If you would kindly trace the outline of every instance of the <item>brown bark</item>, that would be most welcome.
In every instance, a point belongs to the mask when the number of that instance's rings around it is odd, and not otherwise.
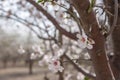
[[[28,63],[28,67],[29,73],[28,71],[29,75],[32,75],[33,73],[33,68],[34,60],[31,59],[31,54],[28,49],[27,58]]]
[[[113,47],[114,55],[111,61],[111,64],[113,72],[115,76],[115,78],[116,80],[120,80],[120,63],[119,65],[120,59],[120,42],[119,44],[120,40],[120,36],[119,38],[120,32],[120,25],[119,27],[120,23],[120,16],[119,12],[120,14],[120,9],[118,9],[118,11],[117,24],[113,27],[115,27],[112,33]],[[107,10],[114,15],[114,16],[112,16],[108,14],[108,18],[110,26],[112,26],[114,18],[113,20],[114,17],[115,15],[114,7],[116,6],[114,6],[115,2],[114,1],[116,0],[112,1],[114,0],[108,1],[110,0],[104,0],[105,6],[109,6],[109,8]],[[120,2],[119,0],[118,0],[119,4]]]
[[[33,60],[30,59],[29,62],[29,74],[32,75],[33,73]]]
[[[120,75],[120,63],[119,65],[120,59],[120,36],[119,38],[120,34],[120,8],[118,11],[118,20],[114,30],[112,34],[113,44],[114,48],[113,46],[114,51],[114,55],[115,53],[113,63],[115,67],[116,67],[119,72]],[[120,4],[120,1],[118,0],[119,2]],[[112,17],[111,20],[112,22]]]
[[[112,34],[113,44],[114,55],[113,57],[112,64],[114,69],[115,77],[116,75],[116,80],[120,80],[120,36],[119,38],[120,34],[120,26],[116,26]],[[118,25],[120,25],[120,16],[119,14],[118,21]]]
[[[120,36],[120,26],[117,26],[114,31],[113,31],[112,38],[113,39],[114,53],[115,54],[113,58],[113,64],[115,68],[117,69],[116,72],[120,80],[120,77],[119,76],[120,76],[120,37],[119,37]],[[120,23],[120,16],[119,17],[118,23]],[[119,24],[120,25],[120,24]]]
[[[110,68],[108,64],[109,64],[109,60],[108,62],[107,57],[105,52],[105,48],[104,44],[105,46],[105,41],[104,36],[100,33],[98,23],[97,24],[96,18],[93,12],[92,12],[88,14],[87,11],[88,8],[90,3],[89,2],[88,0],[72,0],[75,7],[80,15],[80,17],[83,21],[86,27],[89,29],[90,26],[92,26],[92,30],[90,34],[91,34],[92,39],[94,39],[95,43],[94,48],[88,52],[90,52],[90,55],[92,60],[96,75],[96,79],[99,80],[113,80],[112,74]]]

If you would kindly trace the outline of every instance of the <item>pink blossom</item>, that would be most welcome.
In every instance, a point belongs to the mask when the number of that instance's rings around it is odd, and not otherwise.
[[[49,63],[48,67],[49,69],[50,70],[54,72],[55,73],[59,71],[62,72],[64,69],[61,65],[59,60],[55,57],[53,57]]]
[[[77,34],[78,41],[80,48],[84,49],[85,48],[92,49],[93,48],[93,44],[95,44],[94,39],[93,41],[90,37],[89,39],[86,35],[83,36],[79,34]]]

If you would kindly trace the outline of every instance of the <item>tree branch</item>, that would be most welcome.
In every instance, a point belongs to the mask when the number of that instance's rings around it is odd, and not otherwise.
[[[25,0],[27,1],[33,5],[35,8],[36,6],[36,9],[42,12],[54,25],[61,33],[70,38],[74,40],[77,40],[77,38],[75,34],[68,32],[59,25],[59,24],[55,19],[55,18],[50,15],[47,11],[42,8],[43,7],[39,5],[39,4],[32,0]]]
[[[65,54],[64,53],[64,57],[69,60],[74,67],[80,72],[86,76],[95,80],[95,76],[92,75],[86,72],[82,69],[76,64],[72,61],[74,60],[69,59],[71,58],[69,57]]]
[[[113,23],[109,32],[108,33],[107,37],[112,34],[112,33],[114,30],[117,23],[117,18],[118,20],[117,16],[118,18],[118,7],[119,9],[118,4],[118,0],[114,0],[114,14]]]
[[[39,35],[33,28],[29,27],[30,25],[34,25],[35,27],[35,25],[28,22],[27,21],[23,22],[24,20],[22,22],[22,19],[18,17],[17,18],[19,19],[14,18],[10,16],[9,17],[2,15],[0,15],[0,17],[12,19],[13,20],[25,25],[25,26],[35,33],[38,38],[45,40],[52,40],[56,41],[53,37],[49,38],[45,38]],[[14,16],[14,15],[13,14],[13,16]],[[26,23],[25,24],[25,22],[26,22]],[[29,26],[28,27],[28,25],[29,25]]]

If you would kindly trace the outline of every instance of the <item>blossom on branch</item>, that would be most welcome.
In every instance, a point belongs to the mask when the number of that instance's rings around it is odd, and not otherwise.
[[[86,35],[83,36],[79,34],[77,34],[78,41],[80,48],[84,49],[85,48],[92,49],[93,48],[93,44],[95,44],[94,39],[93,41],[90,37],[89,39]]]
[[[48,66],[49,70],[53,71],[55,73],[59,71],[62,72],[64,69],[61,65],[59,60],[57,56],[56,58],[55,55],[50,61]]]

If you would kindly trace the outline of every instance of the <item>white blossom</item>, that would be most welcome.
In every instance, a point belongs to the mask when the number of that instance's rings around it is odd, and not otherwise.
[[[48,66],[49,70],[53,71],[55,73],[59,71],[62,72],[64,69],[61,65],[59,60],[57,56],[56,58],[55,55],[50,61]]]
[[[43,59],[39,61],[38,60],[38,65],[41,66],[48,65],[49,61],[50,61],[51,57],[50,55],[44,55]]]
[[[94,39],[93,41],[90,37],[89,39],[86,35],[83,36],[79,34],[77,34],[78,41],[80,48],[84,49],[85,48],[92,49],[93,48],[93,44],[95,44]]]
[[[64,49],[59,49],[55,55],[57,57],[61,57],[64,53]]]
[[[63,11],[59,10],[56,12],[56,18],[59,23],[62,23],[63,19]]]
[[[53,47],[51,48],[55,49],[59,49],[59,47],[55,44],[51,46]]]
[[[39,45],[33,45],[32,48],[36,54],[37,53],[38,53],[42,55],[43,54],[44,54],[41,49]]]
[[[39,55],[35,53],[31,53],[30,58],[31,59],[36,59]]]

